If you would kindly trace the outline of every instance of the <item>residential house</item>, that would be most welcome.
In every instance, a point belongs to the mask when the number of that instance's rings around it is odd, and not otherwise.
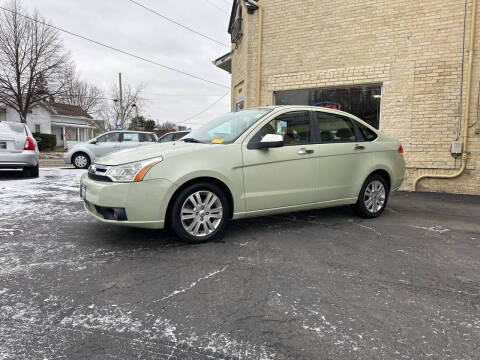
[[[87,141],[93,138],[96,133],[104,131],[103,121],[95,120],[86,112],[78,106],[60,103],[52,101],[48,101],[34,106],[31,111],[27,114],[27,124],[32,132],[37,132],[51,134],[56,134],[57,146],[66,148],[78,142]],[[12,108],[0,105],[0,121],[5,121],[20,122],[20,115]]]

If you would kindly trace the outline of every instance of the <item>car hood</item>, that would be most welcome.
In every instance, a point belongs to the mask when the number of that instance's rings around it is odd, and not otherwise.
[[[143,146],[117,151],[106,155],[96,160],[97,165],[98,164],[110,166],[119,165],[144,160],[161,156],[165,159],[180,154],[187,152],[194,152],[213,146],[223,146],[221,145],[198,143],[186,143],[181,141],[177,142],[161,143]]]

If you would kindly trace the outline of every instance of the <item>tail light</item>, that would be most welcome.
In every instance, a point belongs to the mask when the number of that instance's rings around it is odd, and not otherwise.
[[[26,139],[26,144],[25,142],[24,150],[35,150],[35,143],[33,139],[29,135]]]
[[[398,148],[398,150],[397,150],[400,155],[403,155],[404,151],[402,145],[400,144]]]

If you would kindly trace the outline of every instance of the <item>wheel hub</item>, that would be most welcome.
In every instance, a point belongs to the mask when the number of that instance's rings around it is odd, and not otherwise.
[[[199,191],[190,195],[183,204],[181,210],[181,222],[184,229],[191,235],[197,237],[203,237],[209,235],[217,229],[223,219],[223,213],[222,204],[217,195],[209,191]]]

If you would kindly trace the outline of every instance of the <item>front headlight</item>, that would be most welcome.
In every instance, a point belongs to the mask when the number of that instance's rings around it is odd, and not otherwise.
[[[163,157],[155,157],[157,158],[149,159],[137,162],[114,166],[108,169],[105,175],[111,179],[115,182],[137,182],[142,181],[144,177],[151,168],[163,160]]]

